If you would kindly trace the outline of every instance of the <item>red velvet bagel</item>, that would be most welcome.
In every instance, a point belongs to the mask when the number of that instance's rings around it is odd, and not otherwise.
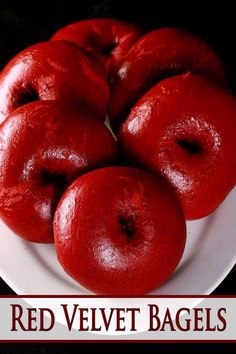
[[[97,60],[87,54],[75,44],[63,41],[53,42],[48,42],[40,43],[26,49],[14,57],[6,66],[0,74],[0,121],[4,121],[5,117],[19,107],[30,102],[40,100],[59,100],[67,103],[86,106],[95,113],[101,120],[105,120],[105,116],[109,97],[109,90],[105,71]]]
[[[52,101],[42,101],[28,104],[20,108],[10,115],[2,124],[0,130],[0,215],[4,221],[12,230],[25,239],[36,242],[53,242],[52,220],[57,203],[63,192],[72,181],[80,175],[92,169],[112,163],[116,156],[116,147],[114,139],[111,134],[101,121],[87,112],[74,110],[68,106],[64,106]]]
[[[187,219],[196,219],[206,216],[215,210],[235,185],[236,177],[236,99],[223,88],[205,77],[195,74],[186,74],[164,80],[153,88],[137,102],[126,121],[121,128],[118,141],[124,157],[157,173],[161,173],[174,187],[179,197]]]
[[[60,201],[55,214],[54,223],[55,244],[59,261],[66,272],[85,287],[98,294],[127,295],[142,295],[160,286],[171,274],[179,262],[184,249],[186,233],[184,217],[175,194],[171,187],[161,178],[150,174],[142,170],[125,167],[110,167],[92,171],[78,178],[65,193]]]
[[[206,75],[223,84],[226,84],[226,78],[224,69],[220,60],[214,51],[200,38],[186,31],[172,28],[159,29],[149,33],[142,37],[133,45],[119,69],[113,80],[111,100],[109,110],[109,116],[113,127],[117,130],[122,122],[127,116],[134,103],[148,90],[164,78],[189,71],[197,71]]]
[[[52,40],[66,40],[74,42],[78,44],[82,47],[91,52],[99,59],[106,69],[111,77],[113,76],[120,65],[131,46],[141,35],[141,30],[135,25],[122,21],[110,19],[92,19],[88,20],[80,21],[69,25],[61,29],[53,35]]]

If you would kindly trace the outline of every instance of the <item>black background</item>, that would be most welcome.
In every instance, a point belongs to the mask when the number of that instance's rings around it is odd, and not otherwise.
[[[199,35],[211,44],[221,57],[225,64],[229,76],[231,89],[236,92],[236,55],[235,46],[236,42],[235,15],[233,1],[184,1],[144,0],[140,1],[124,0],[72,0],[42,1],[37,0],[25,1],[8,1],[0,0],[0,70],[7,62],[17,52],[34,43],[47,40],[59,28],[69,23],[88,18],[104,17],[113,18],[134,22],[142,27],[147,31],[160,27],[173,26],[187,29]],[[98,350],[103,352],[120,351],[126,348],[136,350],[139,346],[140,350],[163,350],[167,345],[174,349],[188,352],[193,347],[188,344],[143,344],[139,345],[117,344],[68,344],[64,345],[46,344],[0,344],[0,353],[49,353],[53,350],[59,353],[67,352],[87,353]],[[213,294],[236,294],[236,287],[235,283],[236,267],[234,268],[220,286],[215,290]],[[1,280],[0,285],[0,294],[13,294],[12,290]],[[219,348],[214,345],[210,344],[195,344],[196,350],[206,349]],[[231,351],[233,347],[229,344],[221,344]]]

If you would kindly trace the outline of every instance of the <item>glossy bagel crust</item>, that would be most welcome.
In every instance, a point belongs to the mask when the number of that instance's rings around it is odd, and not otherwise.
[[[82,47],[91,52],[99,59],[111,77],[116,71],[122,62],[124,57],[134,42],[141,37],[141,30],[137,26],[127,22],[110,19],[90,19],[71,24],[61,29],[53,35],[52,40],[66,40],[74,42],[78,44]]]
[[[212,81],[201,75],[191,73],[164,80],[153,88],[139,100],[132,110],[128,118],[121,128],[118,141],[124,157],[157,173],[161,173],[172,185],[178,194],[187,219],[196,219],[206,216],[215,210],[235,185],[236,177],[236,102],[234,97],[223,88]]]
[[[67,106],[63,106],[53,101],[41,101],[28,104],[20,108],[10,115],[2,124],[0,130],[0,215],[5,223],[16,233],[25,239],[36,242],[53,242],[52,220],[57,203],[63,192],[72,181],[80,175],[92,169],[112,163],[116,156],[116,145],[113,137],[103,123],[84,111],[76,111]]]
[[[200,38],[184,30],[171,28],[165,28],[153,31],[140,38],[131,48],[123,63],[114,77],[111,89],[111,99],[109,107],[109,117],[113,128],[117,130],[128,115],[131,108],[144,93],[164,78],[189,71],[197,71],[202,73],[225,85],[227,81],[226,78],[224,68],[219,58],[209,45]]]
[[[142,170],[125,167],[109,167],[90,172],[78,178],[65,193],[60,201],[55,214],[54,225],[55,244],[59,261],[66,272],[85,287],[98,294],[127,295],[142,295],[156,288],[166,280],[174,270],[179,262],[185,246],[186,230],[184,217],[175,193],[163,179],[150,174]]]
[[[14,57],[6,66],[0,74],[0,122],[4,120],[6,116],[21,106],[32,101],[45,100],[58,100],[72,104],[86,106],[95,113],[101,120],[105,120],[105,116],[109,97],[109,90],[106,73],[98,61],[74,43],[63,41],[54,42],[50,41],[34,45],[24,50]]]

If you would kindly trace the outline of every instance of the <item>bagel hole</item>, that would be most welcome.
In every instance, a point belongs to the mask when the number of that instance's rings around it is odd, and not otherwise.
[[[39,95],[34,88],[30,86],[19,92],[18,96],[17,101],[18,106],[22,106],[29,103],[40,100],[39,99]]]
[[[203,147],[202,146],[198,141],[189,139],[179,139],[177,142],[177,143],[180,147],[183,150],[190,155],[195,155],[199,154],[203,151]]]
[[[43,169],[41,172],[40,177],[41,183],[42,181],[43,186],[52,185],[53,185],[58,189],[63,190],[67,187],[68,183],[68,181],[65,173],[57,172],[53,172],[46,169]]]
[[[103,49],[102,47],[102,52],[105,56],[109,56],[113,51],[116,47],[117,45],[118,44],[114,42],[110,44],[109,45],[104,47]]]
[[[136,230],[135,229],[133,221],[130,217],[120,216],[119,219],[119,223],[121,227],[122,232],[126,235],[128,239],[131,239],[134,235]]]

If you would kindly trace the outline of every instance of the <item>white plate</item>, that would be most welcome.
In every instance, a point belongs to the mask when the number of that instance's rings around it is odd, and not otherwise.
[[[183,257],[179,266],[170,279],[159,289],[155,290],[152,294],[198,294],[205,295],[209,294],[217,287],[230,271],[236,262],[236,188],[235,188],[216,212],[210,216],[198,221],[188,222],[188,231],[187,244]],[[58,263],[53,245],[45,245],[30,243],[19,238],[0,221],[0,235],[1,239],[0,256],[0,275],[17,294],[22,295],[40,294],[83,295],[90,294],[90,292],[83,288],[69,277],[63,270]]]

